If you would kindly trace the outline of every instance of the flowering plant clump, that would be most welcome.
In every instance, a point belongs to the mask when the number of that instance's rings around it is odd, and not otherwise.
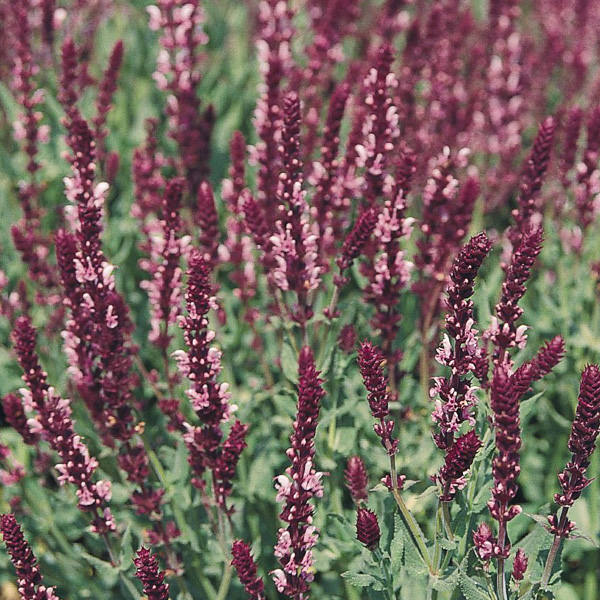
[[[0,597],[30,600],[81,598],[209,600],[342,598],[346,600],[537,600],[598,599],[600,462],[594,451],[600,431],[600,197],[599,12],[587,1],[351,0],[154,1],[0,0],[0,208],[0,534]]]

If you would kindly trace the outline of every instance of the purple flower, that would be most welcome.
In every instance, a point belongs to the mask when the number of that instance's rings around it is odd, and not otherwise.
[[[230,431],[228,436],[223,444],[222,451],[214,471],[214,480],[216,488],[216,498],[220,506],[226,509],[226,498],[231,494],[232,482],[241,453],[247,446],[245,439],[248,429],[248,425],[243,424],[238,420],[236,420]]]
[[[415,257],[415,264],[420,273],[420,280],[413,285],[413,290],[420,296],[422,303],[421,313],[422,325],[428,328],[432,320],[439,311],[440,298],[448,275],[449,264],[453,260],[468,229],[476,199],[479,193],[479,184],[477,179],[471,177],[459,188],[459,182],[455,175],[457,168],[466,166],[469,153],[465,148],[452,155],[449,149],[445,148],[432,165],[431,175],[427,182],[423,191],[423,210],[420,227],[422,235],[417,242],[418,252]]]
[[[259,33],[257,43],[257,50],[260,72],[265,75],[259,91],[261,95],[257,103],[254,115],[254,123],[259,140],[253,151],[255,159],[259,166],[257,181],[258,194],[257,205],[268,224],[276,222],[278,210],[277,193],[278,181],[277,177],[280,170],[279,144],[278,139],[282,124],[281,109],[281,82],[291,69],[290,43],[294,30],[291,21],[293,15],[290,8],[276,0],[267,0],[261,4],[258,16],[259,22]]]
[[[509,231],[509,237],[514,246],[517,246],[522,236],[538,223],[532,223],[532,218],[536,210],[536,196],[540,189],[549,163],[553,140],[557,122],[550,115],[541,123],[532,149],[527,161],[522,175],[518,199],[518,208],[513,213],[515,220],[515,227]]]
[[[390,374],[396,370],[396,366],[401,357],[401,352],[393,348],[401,318],[398,306],[398,299],[409,281],[413,265],[406,257],[400,245],[401,238],[410,236],[414,219],[405,216],[407,206],[405,198],[414,166],[414,156],[410,149],[404,148],[401,153],[401,159],[397,168],[396,182],[384,203],[383,208],[379,211],[377,223],[374,229],[374,242],[368,250],[369,260],[362,265],[362,273],[370,279],[364,291],[365,298],[375,307],[375,314],[371,320],[372,326],[381,333],[383,351],[387,360]]]
[[[346,468],[344,472],[346,485],[355,503],[359,504],[361,502],[367,499],[368,477],[366,468],[361,458],[357,456],[353,456],[348,459]]]
[[[178,351],[174,353],[182,376],[187,377],[192,384],[187,393],[196,414],[201,422],[200,426],[185,425],[187,432],[184,437],[190,453],[189,460],[196,477],[201,477],[206,469],[215,467],[219,456],[222,437],[221,424],[229,419],[231,411],[229,401],[228,385],[217,381],[221,368],[221,352],[210,344],[216,335],[208,327],[208,312],[214,304],[210,279],[210,267],[198,250],[193,250],[189,258],[187,291],[185,295],[187,310],[187,315],[180,318],[180,326],[184,331],[184,338],[189,351]]]
[[[175,323],[181,311],[182,297],[182,271],[179,263],[190,238],[180,238],[181,220],[179,214],[183,190],[183,181],[180,177],[168,181],[161,205],[161,217],[156,234],[150,236],[151,254],[150,259],[140,261],[140,266],[152,274],[152,280],[142,282],[141,287],[147,291],[151,306],[151,312],[149,340],[166,352],[172,338],[168,328]]]
[[[215,204],[213,192],[211,185],[206,181],[204,181],[198,186],[196,211],[194,215],[195,221],[200,229],[200,235],[199,239],[200,247],[204,253],[204,257],[213,267],[217,260],[220,235],[218,223],[218,216]]]
[[[58,478],[61,484],[68,482],[76,486],[80,510],[92,512],[93,518],[92,527],[96,532],[105,533],[116,528],[107,503],[110,499],[110,482],[104,481],[92,482],[92,476],[98,465],[98,461],[90,456],[87,448],[78,435],[74,432],[69,401],[61,398],[46,382],[46,373],[42,370],[35,350],[36,340],[36,333],[27,317],[20,317],[17,321],[13,334],[18,360],[24,372],[23,378],[29,388],[23,391],[26,406],[37,411],[37,417],[28,421],[30,431],[37,435],[41,435],[59,455],[63,462],[56,467],[60,474]]]
[[[464,421],[474,422],[470,411],[477,400],[471,382],[466,376],[471,372],[476,373],[477,362],[484,357],[478,345],[477,332],[474,327],[473,301],[469,298],[473,295],[475,278],[484,260],[491,248],[491,243],[485,234],[481,233],[474,237],[463,247],[452,266],[446,302],[447,312],[445,322],[447,332],[437,353],[437,361],[451,369],[451,375],[446,378],[435,378],[435,384],[430,393],[432,397],[436,397],[433,419],[438,425],[440,431],[434,435],[435,444],[440,448],[447,450],[453,446],[454,435]]]
[[[378,546],[381,535],[379,526],[376,514],[372,511],[363,507],[359,507],[357,510],[356,529],[356,533],[358,541],[365,545],[368,549],[372,551]]]
[[[531,274],[531,270],[542,248],[542,229],[533,229],[522,234],[518,245],[513,252],[510,263],[507,268],[500,300],[496,307],[496,316],[492,321],[492,325],[487,333],[496,348],[497,360],[501,362],[506,360],[506,351],[511,348],[518,347],[523,348],[526,342],[526,326],[517,326],[516,322],[524,312],[517,304],[526,292],[525,284]]]
[[[148,549],[143,547],[138,550],[134,563],[136,567],[136,576],[142,582],[144,594],[148,597],[148,600],[168,600],[169,596],[169,586],[164,582],[165,574],[159,568],[156,556],[151,554]]]
[[[524,395],[529,389],[532,383],[540,379],[551,372],[565,354],[564,339],[560,336],[556,336],[540,348],[535,357],[530,361],[523,364],[515,371],[511,377],[511,384],[515,392],[519,396]]]
[[[24,537],[22,531],[13,514],[2,514],[0,518],[0,529],[2,533],[3,539],[15,569],[18,581],[18,590],[22,600],[59,600],[55,593],[54,588],[44,586],[42,582],[42,576],[38,567],[36,558]]]
[[[257,576],[257,567],[251,554],[250,549],[246,543],[240,540],[235,540],[232,545],[232,563],[244,588],[251,600],[264,600],[264,585],[261,577]]]
[[[104,141],[108,133],[105,128],[107,116],[111,108],[113,97],[117,87],[118,77],[123,57],[123,44],[122,40],[118,40],[115,44],[111,52],[108,65],[99,84],[98,94],[96,100],[96,116],[93,121],[94,127],[94,136],[97,146],[97,154],[99,163],[104,160]]]
[[[318,230],[309,218],[309,211],[303,188],[302,165],[300,153],[300,102],[297,94],[289,92],[284,99],[282,109],[284,119],[280,145],[282,168],[280,174],[277,195],[279,202],[279,218],[276,223],[276,230],[270,238],[275,266],[269,273],[272,283],[283,291],[295,291],[298,301],[298,307],[293,314],[295,319],[302,324],[313,315],[308,296],[308,292],[317,288],[320,282],[321,266],[318,259]]]
[[[323,131],[323,136],[320,159],[314,162],[309,180],[316,187],[312,202],[319,216],[320,237],[321,248],[330,254],[334,249],[333,240],[337,239],[341,233],[340,229],[342,225],[339,213],[343,207],[341,203],[341,199],[336,196],[334,187],[337,180],[338,165],[337,160],[340,142],[340,130],[351,87],[345,82],[336,87],[332,94]]]
[[[26,414],[24,409],[22,400],[15,394],[9,392],[2,400],[2,405],[6,422],[14,428],[22,437],[24,442],[31,445],[37,444],[39,440],[39,435],[31,431]]]
[[[194,474],[193,485],[203,488],[205,484],[202,478],[208,468],[213,474],[215,500],[227,513],[226,500],[231,490],[231,483],[240,454],[245,446],[247,427],[238,421],[232,426],[228,438],[223,442],[222,424],[229,420],[234,407],[229,404],[228,383],[219,383],[218,378],[221,371],[221,352],[211,344],[215,336],[214,332],[208,328],[208,311],[215,306],[210,279],[210,266],[199,250],[194,249],[190,255],[188,269],[188,285],[186,295],[187,315],[179,318],[188,350],[174,352],[181,374],[189,379],[191,387],[186,391],[200,424],[182,423],[185,430],[184,438],[189,454],[188,459]]]
[[[512,578],[517,582],[521,581],[524,577],[528,564],[528,558],[522,548],[519,548],[514,558],[513,565]]]
[[[448,450],[446,454],[445,461],[436,479],[442,486],[443,492],[439,499],[444,502],[448,502],[453,499],[457,491],[466,485],[465,474],[471,466],[476,454],[482,445],[482,441],[478,437],[475,432],[472,430],[467,433],[457,438]]]
[[[318,540],[318,530],[312,525],[314,509],[309,500],[323,495],[322,479],[323,473],[317,472],[314,467],[314,459],[315,451],[314,440],[318,419],[321,400],[324,394],[311,350],[305,346],[300,352],[298,364],[299,376],[297,414],[291,437],[291,446],[287,453],[291,463],[284,474],[276,477],[277,501],[284,503],[280,517],[288,526],[279,530],[275,554],[283,568],[272,572],[277,590],[291,598],[307,597],[310,582],[314,579],[313,558],[312,549]]]
[[[600,155],[600,107],[596,107],[590,117],[587,126],[587,141],[582,160],[577,166],[577,179],[575,189],[575,198],[578,220],[584,230],[592,224],[597,213],[597,199],[600,192],[600,173],[598,169],[598,159]]]
[[[109,185],[103,182],[95,185],[95,143],[88,125],[75,111],[67,123],[68,135],[67,140],[72,152],[70,159],[74,176],[65,179],[66,195],[73,203],[70,213],[76,224],[76,246],[63,235],[61,242],[57,241],[57,252],[68,305],[72,309],[65,336],[65,341],[72,374],[106,442],[112,437],[124,442],[130,440],[134,433],[135,424],[131,408],[131,395],[135,379],[132,373],[132,350],[130,335],[133,328],[125,302],[116,290],[113,272],[114,268],[106,259],[102,251],[101,241],[103,202]]]
[[[381,350],[368,341],[360,343],[358,354],[358,362],[364,385],[368,392],[368,401],[373,417],[379,421],[374,426],[375,431],[389,455],[395,454],[399,442],[391,437],[395,425],[393,420],[388,420],[390,396],[388,390],[388,379],[384,374],[383,367],[384,359]]]
[[[336,261],[340,271],[340,275],[338,279],[338,285],[345,284],[344,271],[351,266],[369,240],[376,226],[378,218],[378,210],[374,207],[370,207],[360,213],[355,222],[351,231],[347,234],[342,247],[340,255]]]
[[[157,4],[146,7],[150,17],[149,24],[150,29],[161,32],[160,43],[162,47],[154,77],[158,87],[168,93],[166,113],[168,117],[169,134],[177,144],[179,151],[179,171],[185,176],[190,197],[195,198],[201,183],[209,174],[210,142],[214,119],[214,114],[212,105],[203,110],[197,92],[201,79],[200,59],[202,46],[207,43],[208,38],[203,28],[205,17],[201,4],[195,0],[182,5],[175,0],[158,0]]]
[[[158,124],[156,119],[147,119],[146,124],[146,139],[143,146],[136,148],[133,156],[132,169],[135,186],[135,201],[131,210],[133,216],[143,222],[151,213],[159,211],[162,201],[161,191],[166,183],[159,169],[165,165],[166,159],[158,150],[157,128]]]
[[[397,80],[391,68],[393,60],[393,49],[389,44],[384,44],[378,49],[375,65],[370,70],[364,81],[364,102],[368,111],[362,128],[363,138],[362,143],[355,147],[356,155],[356,166],[365,169],[365,181],[364,200],[366,205],[370,206],[383,194],[387,159],[400,134],[399,121],[396,107],[388,90],[397,87]]]
[[[491,406],[494,418],[495,442],[497,453],[492,463],[492,473],[493,477],[492,498],[488,503],[490,514],[499,523],[498,539],[499,553],[494,553],[495,557],[507,558],[510,547],[506,540],[506,523],[511,520],[521,512],[521,506],[512,504],[518,490],[517,479],[520,472],[520,461],[519,452],[521,444],[521,438],[519,414],[519,398],[515,393],[507,367],[503,364],[498,364],[495,369],[491,387]]]
[[[69,37],[65,39],[61,48],[61,67],[60,82],[58,98],[62,105],[68,119],[72,119],[76,112],[76,103],[79,97],[75,87],[78,81],[78,65],[77,50],[72,38]]]
[[[577,144],[580,134],[581,127],[583,119],[583,111],[580,107],[576,106],[569,109],[564,129],[564,134],[563,149],[560,158],[560,163],[562,183],[566,189],[569,185],[569,181],[567,175],[571,168],[575,165],[575,161],[577,152]]]
[[[600,368],[596,365],[588,365],[582,373],[577,407],[568,443],[568,447],[572,454],[571,460],[567,464],[562,472],[558,476],[561,492],[554,495],[555,502],[563,507],[562,514],[549,517],[552,532],[556,535],[566,538],[575,525],[567,519],[567,511],[581,495],[583,490],[592,482],[585,475],[590,462],[590,458],[595,448],[595,443],[600,431]]]

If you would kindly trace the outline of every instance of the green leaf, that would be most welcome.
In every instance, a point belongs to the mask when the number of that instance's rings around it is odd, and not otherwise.
[[[295,384],[298,382],[298,360],[291,346],[284,342],[282,349],[280,358],[282,370],[285,377],[291,382]]]
[[[372,575],[364,573],[354,572],[349,571],[342,573],[342,577],[348,581],[352,586],[357,587],[363,587],[372,586],[378,581]]]
[[[405,545],[403,536],[401,519],[400,515],[396,513],[394,516],[394,534],[390,546],[391,568],[394,573],[398,572],[403,562],[404,549]]]
[[[476,580],[468,576],[463,572],[461,572],[459,580],[459,586],[466,600],[490,600],[490,596],[485,588],[479,584]]]
[[[132,526],[130,522],[127,527],[121,541],[121,545],[119,553],[119,557],[120,567],[122,571],[127,571],[131,567],[133,555],[134,551],[132,545]]]
[[[449,574],[444,577],[440,578],[434,578],[432,583],[432,587],[436,590],[447,594],[451,594],[456,587],[459,581],[459,575],[460,571],[458,568],[454,568]]]
[[[115,585],[119,577],[118,569],[114,567],[111,563],[98,558],[80,549],[80,554],[96,572],[105,585],[111,587]]]

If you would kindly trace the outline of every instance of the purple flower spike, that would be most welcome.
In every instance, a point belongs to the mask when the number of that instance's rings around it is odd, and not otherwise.
[[[321,386],[322,382],[316,369],[312,352],[308,347],[303,347],[299,357],[299,374],[297,416],[294,422],[290,449],[286,452],[292,464],[286,469],[286,473],[276,478],[277,500],[284,503],[280,518],[287,523],[287,527],[279,529],[275,554],[283,568],[272,572],[275,584],[279,592],[291,598],[307,597],[314,574],[312,549],[318,541],[318,530],[312,525],[314,509],[309,500],[323,495],[322,478],[324,474],[314,469],[314,458],[315,452],[314,439],[318,420],[320,405],[324,392]]]
[[[264,591],[264,584],[261,578],[257,574],[257,567],[251,554],[250,549],[246,543],[240,540],[235,540],[232,545],[232,563],[245,590],[251,600],[262,600],[265,598]]]
[[[360,457],[356,456],[353,456],[348,459],[346,468],[344,472],[346,485],[355,503],[359,503],[367,499],[368,476],[365,465]]]
[[[359,507],[357,511],[356,530],[357,539],[369,549],[372,551],[378,546],[381,535],[377,517],[375,513],[367,508]]]
[[[134,560],[134,564],[137,568],[136,573],[137,578],[142,582],[144,594],[148,597],[148,600],[168,600],[169,596],[169,587],[164,581],[165,574],[159,568],[156,556],[152,555],[148,549],[143,547],[138,550],[137,556]]]
[[[561,492],[555,495],[555,502],[564,508],[562,514],[549,517],[552,532],[556,535],[566,538],[574,527],[574,523],[568,520],[566,510],[581,496],[582,492],[592,481],[586,477],[586,471],[589,465],[591,456],[595,448],[596,440],[600,432],[600,368],[596,365],[587,366],[582,374],[577,408],[568,443],[568,447],[572,454],[571,460],[567,464],[562,472],[558,476]]]
[[[3,539],[15,569],[18,581],[18,590],[22,600],[59,600],[52,587],[47,587],[42,584],[42,576],[38,567],[36,558],[24,537],[21,529],[13,514],[5,514],[0,516],[0,529],[2,533]]]
[[[512,578],[517,582],[521,581],[524,577],[528,564],[528,558],[522,548],[519,548],[515,556],[513,564]]]
[[[440,496],[440,500],[447,503],[453,499],[457,491],[466,485],[465,474],[471,466],[478,451],[482,447],[482,442],[473,430],[457,438],[446,454],[445,462],[438,475],[437,479],[442,486],[444,493]]]
[[[374,426],[375,431],[389,455],[395,454],[399,442],[392,438],[394,420],[386,420],[389,415],[389,406],[390,396],[388,390],[388,379],[384,374],[383,367],[384,359],[381,350],[368,341],[364,341],[360,345],[358,353],[358,362],[364,385],[368,392],[368,401],[373,417],[379,421]]]

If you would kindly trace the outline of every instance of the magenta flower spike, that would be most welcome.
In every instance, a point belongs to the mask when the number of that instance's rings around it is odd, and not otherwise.
[[[567,518],[567,511],[573,504],[575,500],[581,496],[582,492],[592,481],[586,477],[586,471],[589,465],[591,456],[595,449],[596,440],[600,432],[600,368],[596,365],[589,365],[582,373],[576,413],[574,418],[568,443],[568,447],[572,454],[571,460],[567,464],[562,472],[558,475],[561,491],[554,496],[555,502],[563,508],[562,513],[550,516],[551,531],[556,535],[562,537],[568,537],[575,524]]]
[[[251,554],[250,549],[246,543],[240,540],[235,540],[232,545],[232,564],[236,570],[240,581],[244,587],[246,592],[251,600],[265,600],[263,579],[257,575],[257,568],[254,560]]]
[[[388,419],[390,413],[389,408],[390,396],[388,390],[388,380],[383,371],[384,358],[380,349],[367,340],[360,344],[358,354],[358,362],[364,385],[368,392],[368,400],[372,415],[378,421],[374,426],[374,430],[390,457],[395,454],[398,445],[398,441],[391,436],[395,426],[394,420]]]
[[[485,358],[478,344],[478,337],[474,325],[473,301],[470,299],[474,292],[474,280],[483,262],[491,248],[491,243],[485,234],[481,233],[474,237],[464,246],[455,260],[451,270],[446,302],[447,312],[445,322],[447,332],[437,353],[437,361],[451,370],[451,376],[444,378],[434,378],[434,385],[429,393],[435,400],[435,407],[432,417],[440,430],[434,434],[434,441],[440,449],[448,450],[454,444],[454,436],[463,422],[474,424],[472,409],[476,402],[475,390],[467,376],[471,373],[477,374],[477,364]]]
[[[350,492],[351,496],[355,503],[359,504],[367,499],[368,493],[368,474],[363,461],[359,456],[353,456],[348,459],[346,468],[344,472],[346,486]]]
[[[357,510],[356,529],[356,534],[358,541],[365,545],[368,549],[372,551],[378,546],[381,535],[379,526],[376,514],[372,511],[363,507],[359,507]]]
[[[500,300],[496,307],[496,316],[492,320],[492,325],[487,333],[496,348],[496,360],[502,362],[508,359],[506,352],[511,348],[523,348],[527,339],[525,332],[527,328],[523,325],[517,326],[516,322],[521,316],[524,310],[517,305],[527,289],[525,285],[530,276],[533,265],[542,248],[542,229],[534,229],[523,233],[518,245],[513,252],[507,269]]]
[[[144,593],[149,600],[168,600],[169,596],[169,588],[168,584],[164,582],[165,574],[159,569],[157,557],[151,553],[147,548],[142,547],[138,551],[133,563],[136,567],[136,575],[142,584]]]
[[[277,501],[282,502],[283,506],[280,517],[288,526],[279,529],[275,555],[278,559],[282,568],[273,571],[272,575],[278,591],[291,599],[307,597],[314,574],[312,549],[318,541],[318,530],[312,525],[314,509],[310,501],[323,496],[322,478],[324,474],[317,471],[314,466],[315,444],[314,439],[318,421],[320,405],[324,392],[321,386],[322,382],[316,369],[312,352],[308,347],[303,347],[300,353],[298,364],[299,375],[297,413],[290,440],[291,446],[287,453],[291,463],[286,472],[276,478]]]
[[[107,504],[111,496],[111,485],[109,481],[91,481],[98,464],[97,460],[89,455],[88,448],[74,431],[70,403],[56,394],[53,388],[49,387],[46,380],[46,373],[42,370],[35,350],[36,340],[36,333],[27,317],[20,317],[17,321],[13,334],[17,355],[24,372],[23,378],[29,388],[22,391],[25,404],[37,413],[36,418],[28,421],[29,430],[33,434],[43,437],[64,462],[55,466],[59,473],[58,479],[61,484],[72,483],[76,488],[79,509],[92,514],[92,529],[97,532],[103,534],[116,528],[111,512]]]
[[[59,600],[53,588],[44,586],[42,576],[31,548],[24,537],[21,528],[13,514],[2,514],[0,518],[0,530],[17,575],[19,594],[22,600]]]

